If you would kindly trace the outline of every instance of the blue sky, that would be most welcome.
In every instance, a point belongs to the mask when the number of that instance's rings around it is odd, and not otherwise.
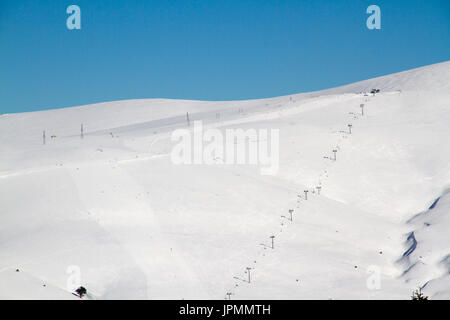
[[[0,0],[0,113],[22,112],[133,98],[162,98],[220,100],[262,98],[323,89],[382,75],[444,61],[450,60],[450,0],[398,0],[374,1],[354,0],[277,1],[253,0],[150,0],[103,1],[95,0],[36,0],[32,1]],[[66,7],[76,3],[81,9],[81,30],[68,30],[66,26]],[[381,9],[381,30],[369,30],[366,26],[366,7],[376,3]]]

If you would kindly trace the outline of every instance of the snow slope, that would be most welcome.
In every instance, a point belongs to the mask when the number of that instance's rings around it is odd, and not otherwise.
[[[117,101],[78,107],[0,116],[0,299],[76,299],[67,288],[68,266],[80,266],[82,284],[93,299],[222,299],[230,291],[233,299],[407,299],[419,285],[432,298],[450,298],[450,218],[450,141],[450,61],[322,91],[260,100],[215,102],[156,99]],[[275,176],[261,176],[258,166],[246,165],[176,165],[171,162],[170,153],[174,144],[170,139],[173,129],[186,128],[186,111],[191,121],[200,120],[209,128],[280,129],[280,169]],[[382,89],[376,96],[363,94],[373,88]],[[379,271],[379,285],[369,285]],[[275,235],[275,249],[270,248],[270,235]],[[287,219],[289,209],[294,209],[293,222]],[[336,162],[330,159],[334,148],[338,150]],[[250,267],[251,283],[247,282],[246,267]],[[84,139],[80,138],[80,123],[84,126]],[[42,130],[46,132],[46,145],[42,144]],[[310,190],[307,201],[303,190]],[[359,106],[365,104],[363,117]],[[322,188],[319,196],[316,191],[319,184]],[[347,133],[351,122],[353,133]]]

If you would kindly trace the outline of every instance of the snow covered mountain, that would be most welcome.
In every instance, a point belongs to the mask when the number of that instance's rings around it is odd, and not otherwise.
[[[92,299],[223,299],[230,292],[233,299],[409,299],[412,292],[420,286],[431,299],[450,299],[450,65],[449,61],[322,91],[258,100],[213,102],[158,99],[131,100],[36,112],[0,115],[0,299],[76,299],[67,286],[78,277]],[[186,112],[191,122],[200,119],[207,128],[280,129],[279,172],[271,176],[262,175],[255,165],[176,165],[171,160],[173,130],[186,127]],[[380,94],[366,94],[372,89],[381,89]],[[81,123],[85,134],[79,136]],[[272,250],[270,236],[275,236]],[[337,151],[334,162],[332,149]],[[288,210],[293,210],[292,222]]]

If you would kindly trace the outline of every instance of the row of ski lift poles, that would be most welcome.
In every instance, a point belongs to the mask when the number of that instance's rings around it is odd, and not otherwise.
[[[80,138],[83,139],[84,137],[84,131],[83,124],[81,124],[80,129]],[[46,132],[47,131],[43,130],[42,137],[43,141],[43,145],[47,144],[46,143]],[[52,138],[54,137],[56,136],[52,136]]]
[[[283,216],[280,217],[285,218],[286,218],[292,222],[293,220],[293,209],[288,209],[289,217]],[[249,267],[246,267],[246,272],[248,277],[247,282],[250,283],[251,283],[251,275],[250,270],[253,268]],[[271,235],[269,238],[271,239],[271,244],[270,248],[272,249],[276,248],[274,246],[274,243],[275,235]],[[231,300],[231,295],[233,295],[233,293],[231,292],[227,292],[226,294],[227,300]],[[317,186],[316,188],[318,193],[319,196],[320,194],[321,186]],[[310,190],[304,190],[305,196],[305,200],[307,200],[307,195],[309,191]],[[300,195],[297,196],[300,198]],[[298,202],[300,201],[299,199]]]
[[[338,150],[336,149],[334,149],[332,150],[333,154],[333,161],[336,161],[336,154]],[[364,104],[360,104],[361,111],[361,115],[364,115]],[[352,134],[352,126],[353,126],[352,124],[348,124],[349,132],[347,133]],[[306,198],[306,195],[305,196]]]
[[[84,131],[83,124],[81,124],[80,133],[80,138],[83,139],[84,137]],[[187,111],[186,116],[186,120],[187,126],[190,126],[191,121],[190,120],[189,114]],[[42,137],[43,141],[44,146],[46,143],[46,132],[44,129],[43,131]],[[238,111],[239,114],[241,114],[245,111],[244,110],[243,108],[239,108]],[[220,113],[216,113],[216,119],[220,119]]]
[[[333,160],[336,161],[336,157],[337,149],[334,149],[332,150],[333,154]],[[352,124],[349,124],[347,125],[349,129],[349,134],[352,134]],[[361,107],[362,113],[360,114],[364,115],[364,104],[361,104],[360,107]]]
[[[288,220],[293,221],[293,209],[289,209],[288,211],[289,213],[289,217],[287,217]],[[251,281],[250,273],[251,267],[247,267],[246,270],[247,275],[248,273],[248,283],[252,282]],[[271,241],[271,249],[274,249],[274,240],[275,236],[273,234],[271,237],[270,235]],[[338,150],[337,149],[333,149],[333,160],[336,161],[336,154]],[[234,293],[230,292],[226,292],[227,300],[231,300],[231,295]],[[308,200],[308,194],[309,190],[304,190],[304,195],[305,200]],[[361,112],[362,117],[364,114],[364,104],[360,104]],[[320,195],[320,192],[322,187],[317,185],[316,190],[317,188],[317,194]],[[349,134],[351,134],[352,124],[348,124],[349,132]],[[297,203],[301,202],[300,201],[301,196],[299,194],[298,197]],[[283,218],[287,218],[285,216],[280,216]]]
[[[187,111],[186,116],[186,120],[187,126],[190,126],[191,121],[190,120],[189,114]],[[84,137],[84,131],[83,124],[81,124],[80,137],[82,140]],[[43,137],[43,143],[45,146],[46,142],[46,132],[47,131],[43,130],[42,139]],[[238,111],[239,114],[241,114],[245,111],[244,110],[243,108],[239,108]],[[220,119],[220,113],[216,113],[216,119]]]
[[[186,114],[186,122],[188,127],[189,127],[191,122],[190,119],[188,111]],[[215,119],[218,120],[221,118],[221,113],[216,113],[215,115]],[[244,113],[244,109],[243,108],[239,108],[238,111],[239,114],[243,114]]]
[[[191,121],[190,120],[189,114],[187,111],[186,116],[186,120],[187,126],[190,126]],[[84,131],[83,124],[81,124],[80,136],[82,140],[84,137]],[[46,142],[46,132],[44,129],[42,136],[43,140],[43,143],[45,146]],[[244,110],[245,109],[242,108],[238,109],[238,113],[240,113],[240,114],[244,112]],[[216,119],[220,119],[220,113],[216,113]]]
[[[81,124],[80,134],[80,138],[83,139],[84,137],[84,131],[83,124]],[[190,126],[191,121],[190,120],[189,114],[187,111],[186,116],[186,120],[187,126]],[[47,131],[43,130],[42,139],[43,137],[43,143],[45,146],[46,142],[46,132]],[[241,114],[245,111],[244,110],[243,108],[239,108],[238,111],[239,114]],[[220,119],[220,113],[216,113],[216,119]]]
[[[294,210],[292,209],[288,209],[289,217],[283,216],[280,217],[285,218],[286,218],[292,222],[293,220],[293,214]],[[247,282],[250,283],[251,283],[251,279],[250,270],[253,268],[249,267],[246,267],[246,272],[248,276],[248,278]],[[274,246],[274,243],[275,235],[271,235],[269,238],[271,239],[271,244],[270,248],[272,249],[276,248]],[[234,293],[230,292],[228,292],[226,293],[228,301],[229,300],[231,300],[231,295]],[[310,190],[304,190],[305,196],[305,200],[308,200],[307,195],[309,191]],[[318,186],[316,187],[318,195],[320,195],[321,186]],[[298,195],[299,198],[302,198],[300,197],[302,196]],[[301,199],[298,199],[298,203],[300,200]]]
[[[83,124],[81,124],[80,129],[80,138],[83,139],[84,137],[84,131]],[[45,146],[46,142],[46,132],[47,131],[43,130],[42,139],[43,137],[43,143]],[[186,116],[186,121],[188,126],[190,126],[190,121],[189,114],[187,111]],[[364,115],[364,104],[360,104],[362,115]],[[243,108],[239,108],[238,111],[239,113],[243,113],[244,111],[244,109]],[[220,117],[220,113],[216,113],[216,119],[219,119]],[[352,125],[350,123],[349,126],[349,132],[351,135],[351,129]]]

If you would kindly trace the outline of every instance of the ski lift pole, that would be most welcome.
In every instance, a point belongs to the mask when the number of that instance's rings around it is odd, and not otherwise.
[[[251,268],[249,267],[246,268],[248,275],[248,282],[249,284],[251,280],[250,276],[250,272]]]
[[[318,195],[320,195],[321,186],[317,186],[316,188],[318,192]]]

